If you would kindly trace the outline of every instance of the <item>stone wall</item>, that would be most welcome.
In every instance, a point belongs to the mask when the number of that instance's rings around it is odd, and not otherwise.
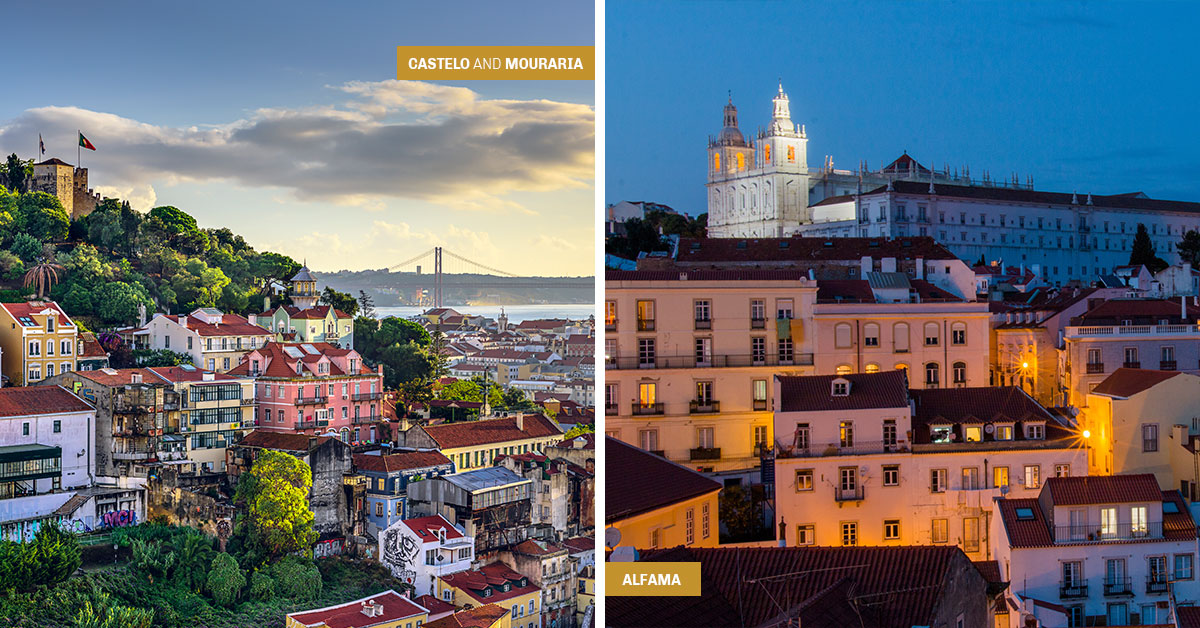
[[[228,502],[216,499],[207,494],[199,487],[193,489],[181,488],[174,483],[170,477],[164,478],[160,476],[147,482],[148,497],[147,502],[148,517],[152,520],[161,517],[166,519],[168,523],[183,526],[195,527],[212,536],[219,536],[222,521],[231,522],[233,515],[233,506]]]

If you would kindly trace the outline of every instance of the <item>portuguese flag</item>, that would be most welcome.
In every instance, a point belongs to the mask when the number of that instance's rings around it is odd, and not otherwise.
[[[94,151],[97,149],[81,132],[79,132],[79,146],[86,149]]]

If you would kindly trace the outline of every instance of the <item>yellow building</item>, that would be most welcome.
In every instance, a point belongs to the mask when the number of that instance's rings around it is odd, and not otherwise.
[[[1197,499],[1198,467],[1200,458],[1197,454],[1200,429],[1196,408],[1200,406],[1200,377],[1183,372],[1119,368],[1088,393],[1083,424],[1089,435],[1089,475],[1154,474],[1160,487],[1165,490],[1179,489],[1189,502]]]
[[[287,614],[285,628],[419,628],[425,624],[428,617],[428,610],[390,589],[377,594],[339,605]]]
[[[641,549],[666,548],[679,546],[700,547],[716,547],[719,543],[718,496],[722,487],[720,483],[692,470],[610,437],[606,440],[606,526],[620,531],[619,545]]]
[[[425,628],[513,628],[509,610],[495,604],[486,604],[486,605],[460,611],[427,623]]]
[[[254,425],[254,380],[248,377],[238,377],[201,370],[191,365],[156,367],[149,370],[179,393],[178,402],[164,407],[168,413],[167,424],[176,427],[184,445],[182,450],[188,463],[183,472],[225,472],[225,447],[237,440]]]
[[[0,303],[0,362],[3,374],[8,377],[12,385],[25,385],[32,384],[60,373],[74,370],[75,350],[77,344],[78,328],[57,303],[50,301],[31,301],[22,303]]]
[[[455,463],[457,473],[490,466],[498,455],[512,455],[533,452],[542,452],[545,448],[561,441],[564,433],[561,427],[554,421],[540,414],[530,414],[475,421],[449,423],[433,426],[418,426],[397,434],[397,445],[402,448],[417,449],[437,449]]]
[[[514,628],[541,628],[541,589],[528,578],[500,562],[494,562],[478,569],[445,575],[438,578],[436,595],[441,600],[452,604],[461,609],[467,609],[494,605],[507,611],[508,623],[504,625]]]

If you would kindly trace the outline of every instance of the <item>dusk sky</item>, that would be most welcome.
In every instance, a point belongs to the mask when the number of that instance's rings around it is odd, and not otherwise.
[[[1036,188],[1053,191],[1106,194],[1140,190],[1155,198],[1200,201],[1200,128],[1196,120],[1200,58],[1194,51],[1200,6],[1189,3],[957,3],[608,2],[606,6],[606,201],[654,200],[694,215],[705,211],[706,141],[721,130],[722,108],[731,89],[743,134],[767,126],[778,79],[789,94],[793,122],[807,126],[809,168],[819,167],[832,154],[836,168],[854,169],[862,159],[875,170],[906,151],[927,166],[969,167],[976,179],[988,170],[993,178],[1032,175]]]
[[[594,84],[590,81],[464,81],[456,84],[395,81],[396,45],[589,45],[595,42],[593,2],[546,3],[524,11],[490,1],[432,3],[363,2],[341,5],[320,2],[161,4],[114,3],[58,5],[24,2],[6,9],[6,47],[28,59],[0,90],[0,153],[34,157],[40,132],[51,157],[76,162],[76,128],[99,148],[83,155],[93,189],[128,200],[139,210],[172,204],[194,215],[202,227],[230,227],[256,247],[306,259],[315,270],[381,268],[400,262],[436,245],[508,272],[536,275],[591,275],[594,271]]]

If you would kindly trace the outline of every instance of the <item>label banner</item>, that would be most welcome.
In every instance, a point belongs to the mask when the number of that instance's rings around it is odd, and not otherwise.
[[[595,80],[595,46],[397,46],[397,80]]]
[[[605,595],[621,596],[701,596],[701,563],[695,562],[605,562]]]

